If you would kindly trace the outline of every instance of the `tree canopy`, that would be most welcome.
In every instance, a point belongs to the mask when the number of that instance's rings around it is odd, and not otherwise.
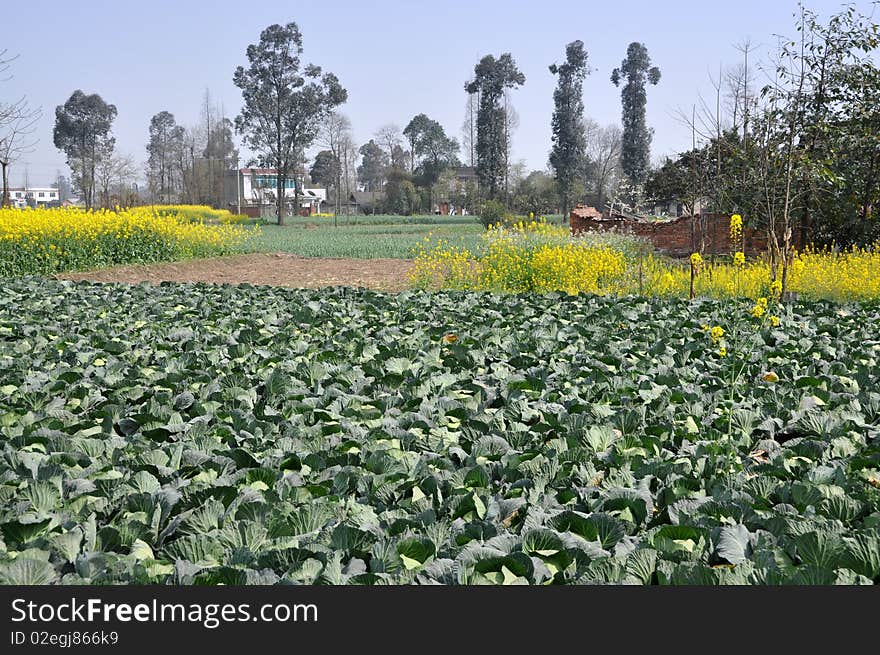
[[[116,140],[110,134],[113,121],[118,113],[115,105],[106,103],[99,94],[86,95],[82,90],[76,90],[63,105],[56,107],[53,137],[54,145],[66,155],[68,164],[73,172],[74,183],[79,189],[86,207],[93,208],[95,199],[96,169],[100,158],[112,152]]]
[[[338,176],[339,162],[331,150],[322,150],[316,155],[312,166],[309,173],[312,183],[323,185],[327,187],[331,186],[335,184]]]
[[[554,169],[564,217],[568,215],[575,184],[586,156],[586,138],[584,130],[583,80],[589,72],[587,64],[588,56],[582,41],[578,40],[568,44],[566,48],[566,61],[560,65],[553,64],[549,68],[550,72],[558,76],[558,83],[553,95],[554,109],[551,125],[553,146],[549,158],[550,164]]]
[[[646,82],[656,86],[661,76],[660,69],[652,65],[647,49],[642,43],[634,42],[628,46],[627,56],[622,62],[620,68],[613,69],[611,82],[618,87],[625,78],[626,82],[621,92],[623,133],[622,142],[622,169],[634,186],[642,185],[646,181],[650,165],[650,149],[652,138],[652,132],[646,125]]]
[[[283,224],[286,180],[295,174],[303,153],[314,141],[324,120],[333,109],[346,101],[347,93],[333,73],[322,73],[322,68],[313,64],[303,64],[301,60],[303,49],[301,32],[295,21],[284,25],[274,24],[262,31],[258,44],[249,45],[246,52],[248,67],[239,66],[234,73],[233,82],[242,92],[243,108],[235,120],[236,130],[244,136],[245,143],[262,156],[262,160],[270,167],[277,169],[276,184],[276,212],[278,223]],[[298,205],[299,188],[297,183],[294,194],[294,208]]]
[[[511,53],[505,53],[496,59],[492,54],[483,57],[475,67],[473,79],[465,84],[465,92],[479,94],[479,103],[477,121],[477,138],[476,151],[477,161],[476,172],[484,191],[491,198],[497,198],[502,187],[506,171],[507,157],[507,144],[506,113],[501,103],[505,89],[523,85],[526,77],[517,67]]]
[[[372,139],[358,149],[363,159],[357,170],[359,178],[364,184],[367,191],[380,191],[387,173],[389,159],[387,153]]]

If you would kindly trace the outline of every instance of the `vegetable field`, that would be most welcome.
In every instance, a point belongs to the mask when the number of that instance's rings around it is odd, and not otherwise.
[[[423,222],[393,223],[358,222],[353,224],[343,223],[341,216],[339,227],[334,227],[332,218],[318,218],[308,227],[301,222],[290,221],[283,228],[272,224],[262,226],[260,233],[247,244],[245,250],[260,252],[285,252],[307,257],[353,258],[366,259],[390,258],[409,259],[415,256],[426,237],[441,238],[463,246],[477,247],[484,229],[472,216],[468,222],[432,223]]]
[[[749,308],[730,301],[415,292],[392,295],[342,288],[303,290],[199,285],[123,286],[24,279],[7,282],[0,298],[0,583],[339,584],[789,584],[873,583],[880,579],[880,308],[875,304],[794,303],[779,314],[779,324],[755,328],[753,347],[720,355],[704,325],[726,325]],[[731,366],[743,368],[732,385]]]

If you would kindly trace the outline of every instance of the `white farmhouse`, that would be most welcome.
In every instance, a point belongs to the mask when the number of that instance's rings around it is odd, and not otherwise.
[[[277,170],[265,168],[243,168],[229,173],[231,184],[226,185],[226,204],[231,210],[251,215],[269,215],[274,211],[277,188]],[[305,188],[300,179],[299,184],[299,207],[295,214],[307,216],[321,212],[322,206],[327,201],[327,190],[323,188]],[[288,215],[292,214],[296,182],[293,178],[285,179],[283,194]]]
[[[57,188],[49,187],[32,187],[22,188],[10,188],[9,191],[10,204],[14,207],[20,208],[33,207],[38,207],[57,204],[59,200],[59,192]]]

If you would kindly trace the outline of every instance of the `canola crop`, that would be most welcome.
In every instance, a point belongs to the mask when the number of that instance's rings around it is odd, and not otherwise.
[[[767,258],[746,258],[742,252],[715,258],[694,253],[688,261],[679,261],[653,253],[635,238],[617,234],[589,234],[572,238],[565,227],[550,225],[540,219],[506,226],[492,226],[485,234],[478,249],[452,245],[448,241],[426,239],[418,249],[410,276],[413,287],[423,289],[447,289],[516,293],[561,291],[569,294],[590,293],[601,295],[636,295],[687,298],[690,292],[691,268],[695,269],[694,290],[695,295],[719,299],[732,297],[757,298],[774,294],[774,278]],[[843,301],[880,299],[880,246],[842,251],[809,249],[793,253],[788,273],[787,290],[809,299]],[[734,220],[731,226],[732,234],[740,229]]]
[[[120,264],[160,262],[235,253],[255,234],[255,230],[232,224],[222,224],[221,217],[204,213],[198,206],[153,206],[125,209],[86,211],[74,208],[0,209],[0,276],[8,277],[35,274],[53,274],[66,271],[95,269]],[[206,219],[219,224],[207,223]]]

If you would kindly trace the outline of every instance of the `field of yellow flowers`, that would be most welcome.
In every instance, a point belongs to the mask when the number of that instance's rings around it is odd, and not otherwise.
[[[470,249],[451,245],[446,241],[426,239],[417,252],[410,279],[415,287],[426,289],[484,290],[515,293],[561,291],[573,294],[585,292],[603,295],[627,295],[632,294],[687,298],[690,294],[691,264],[656,255],[643,243],[636,239],[614,234],[593,234],[572,238],[565,227],[552,225],[539,219],[503,227],[495,226],[486,231],[479,249]],[[843,252],[810,249],[794,255],[789,272],[788,290],[810,299],[856,300],[880,299],[880,248],[854,249]],[[772,295],[770,268],[767,261],[760,259],[747,260],[741,252],[712,263],[698,256],[694,286],[695,295],[715,298],[734,297],[758,298]]]
[[[226,254],[237,251],[254,233],[252,229],[225,223],[229,213],[195,206],[154,206],[125,209],[89,211],[74,208],[0,209],[0,277],[33,274],[52,274],[65,271],[92,269],[120,264],[157,262]]]

